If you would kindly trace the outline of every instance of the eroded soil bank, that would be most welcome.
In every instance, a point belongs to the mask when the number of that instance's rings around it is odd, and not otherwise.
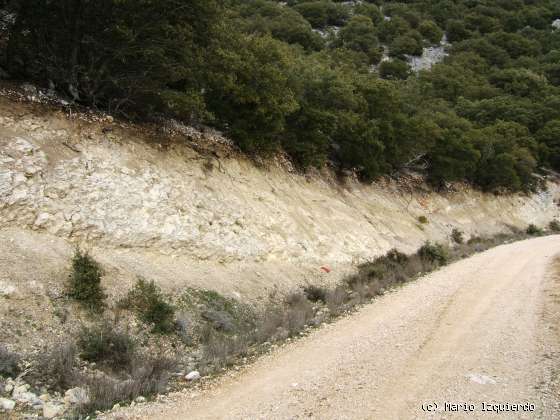
[[[275,161],[262,168],[238,155],[221,135],[174,127],[156,131],[130,126],[97,115],[69,114],[36,105],[21,104],[5,98],[0,99],[0,284],[16,298],[61,285],[76,245],[89,250],[107,269],[106,286],[116,296],[129,288],[139,275],[157,282],[168,292],[188,286],[210,288],[241,299],[255,299],[308,282],[334,283],[360,263],[395,247],[404,252],[413,252],[426,240],[447,241],[453,228],[459,228],[468,236],[490,234],[505,230],[509,224],[523,229],[530,223],[543,226],[559,214],[556,200],[560,193],[559,185],[549,182],[548,191],[528,196],[493,196],[460,187],[457,191],[443,194],[386,181],[367,186],[350,179],[340,183],[330,173],[301,175],[290,170],[288,163]]]

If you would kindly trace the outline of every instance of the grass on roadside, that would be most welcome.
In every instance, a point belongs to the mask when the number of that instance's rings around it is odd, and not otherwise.
[[[394,288],[450,263],[501,244],[543,234],[541,229],[530,226],[526,230],[486,237],[475,236],[465,241],[462,232],[454,228],[450,237],[453,247],[438,243],[426,242],[414,254],[405,254],[394,249],[379,257],[358,266],[356,272],[331,288],[309,285],[286,295],[282,300],[272,300],[258,311],[232,298],[225,297],[214,291],[189,289],[172,304],[155,283],[141,280],[118,305],[119,310],[129,309],[162,340],[174,337],[184,346],[200,349],[195,367],[204,375],[215,374],[237,363],[242,358],[257,355],[270,348],[271,344],[302,335],[308,330],[351,311]],[[140,395],[146,396],[165,391],[172,372],[177,370],[177,358],[147,352],[129,331],[101,319],[65,343],[41,354],[34,369],[35,375],[48,379],[49,387],[60,392],[79,385],[88,391],[89,400],[76,409],[75,416],[82,417],[95,411],[108,409],[118,402],[129,401]],[[82,268],[74,271],[75,279],[89,279],[87,284],[93,284],[94,303],[102,296],[97,288],[100,271],[98,266],[80,254],[74,258]],[[0,346],[0,375],[17,371],[17,358]],[[87,371],[82,368],[86,362],[95,364],[94,370]],[[556,224],[551,222],[550,231],[555,232]]]

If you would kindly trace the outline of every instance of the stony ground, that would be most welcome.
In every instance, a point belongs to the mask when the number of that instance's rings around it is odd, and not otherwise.
[[[384,296],[355,315],[320,329],[307,338],[268,355],[249,368],[203,390],[189,390],[174,395],[165,403],[157,403],[119,410],[106,416],[112,418],[182,419],[187,418],[319,418],[324,419],[482,418],[560,418],[558,393],[560,262],[554,258],[560,251],[560,236],[551,236],[502,246],[459,262]],[[483,411],[482,404],[534,404],[534,411],[497,413]],[[458,412],[445,411],[445,402],[453,404],[474,404],[474,411],[467,413],[461,405]]]

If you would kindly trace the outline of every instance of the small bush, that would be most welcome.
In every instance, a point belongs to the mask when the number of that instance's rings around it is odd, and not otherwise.
[[[176,318],[176,328],[177,334],[184,344],[191,347],[194,343],[194,333],[193,320],[190,314],[186,312],[180,312]]]
[[[312,302],[318,302],[320,301],[326,303],[326,299],[327,291],[325,288],[313,285],[309,285],[305,287],[304,287],[303,291],[307,299]]]
[[[348,294],[345,287],[339,285],[333,289],[328,291],[326,298],[326,305],[329,310],[333,315],[337,315],[343,312],[345,308],[345,303],[348,297]]]
[[[426,216],[419,216],[418,218],[418,222],[422,224],[428,224],[429,222]]]
[[[297,333],[301,332],[314,316],[314,312],[311,304],[304,294],[297,292],[298,293],[293,293],[287,296],[285,300],[284,317],[283,327],[286,328],[290,336],[296,335]]]
[[[227,333],[249,329],[254,326],[255,314],[249,305],[243,304],[232,298],[226,297],[214,291],[189,289],[182,298],[182,302],[195,311],[201,311],[200,314],[203,320],[207,321],[216,331]]]
[[[428,241],[418,250],[418,254],[422,260],[432,263],[436,263],[439,265],[444,265],[448,263],[449,257],[447,249],[442,245],[437,243],[433,244]]]
[[[539,235],[543,233],[542,229],[538,228],[536,225],[532,224],[531,224],[527,227],[526,232],[529,235]]]
[[[76,369],[77,355],[77,350],[75,345],[70,342],[64,342],[54,347],[39,354],[33,374],[31,376],[36,379],[42,381],[47,380],[49,386],[58,391],[64,391],[71,387],[76,386],[78,373]]]
[[[84,387],[88,393],[89,401],[85,404],[77,408],[77,414],[86,415],[96,411],[106,410],[112,408],[116,403],[132,400],[138,396],[146,396],[151,395],[165,391],[167,385],[170,377],[170,373],[176,363],[172,359],[165,357],[157,357],[147,356],[135,358],[128,378],[124,380],[119,380],[103,375],[88,376],[82,375],[80,386]]]
[[[133,339],[126,333],[118,331],[111,325],[106,323],[92,328],[84,328],[78,338],[77,342],[80,352],[80,357],[85,360],[90,362],[94,362],[105,365],[115,370],[123,370],[129,368],[135,355],[136,345]]]
[[[129,292],[127,296],[120,304],[120,306],[134,310],[143,322],[153,325],[153,331],[160,333],[170,333],[175,329],[174,316],[174,309],[165,299],[159,287],[153,281],[148,282],[143,279],[139,279],[133,289]]]
[[[102,271],[98,263],[86,253],[82,253],[79,249],[76,251],[72,260],[72,272],[70,276],[68,287],[68,295],[90,309],[95,310],[103,310],[105,295],[101,286]]]
[[[464,242],[464,235],[462,231],[456,228],[454,228],[451,233],[451,238],[454,243],[459,244],[463,244]]]
[[[15,378],[19,374],[20,370],[19,364],[21,360],[20,356],[10,351],[4,346],[0,345],[0,376],[9,377]]]
[[[560,232],[560,222],[557,220],[553,220],[549,223],[549,227],[550,231],[555,232]]]
[[[284,329],[283,326],[284,319],[283,312],[283,308],[279,305],[273,305],[275,304],[265,307],[263,312],[259,316],[256,323],[255,334],[255,341],[260,343],[271,340],[274,340],[278,338],[279,332]]]
[[[223,310],[207,309],[201,313],[202,318],[211,323],[215,330],[230,333],[234,331],[236,326],[234,320],[231,315],[227,312]]]
[[[201,364],[206,371],[210,371],[213,369],[220,369],[224,367],[232,365],[238,357],[246,355],[249,347],[252,342],[251,336],[246,334],[240,334],[232,336],[222,334],[209,327],[203,335],[204,337],[203,354]]]

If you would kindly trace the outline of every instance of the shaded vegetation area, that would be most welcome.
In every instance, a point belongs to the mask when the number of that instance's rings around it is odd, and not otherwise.
[[[423,171],[436,188],[452,181],[469,181],[488,191],[526,191],[539,187],[535,174],[542,168],[560,169],[560,31],[551,25],[560,15],[560,4],[552,0],[475,1],[459,0],[362,1],[358,4],[327,0],[301,1],[241,0],[82,1],[11,0],[0,2],[3,12],[0,34],[1,66],[11,77],[50,86],[76,103],[98,107],[130,118],[150,120],[163,115],[194,124],[207,124],[223,129],[246,153],[265,155],[284,149],[302,169],[330,164],[338,169],[355,171],[365,180],[409,169]],[[452,44],[448,58],[428,71],[412,74],[406,57],[421,54],[423,47],[439,43],[445,34]],[[389,58],[376,67],[386,50]]]

